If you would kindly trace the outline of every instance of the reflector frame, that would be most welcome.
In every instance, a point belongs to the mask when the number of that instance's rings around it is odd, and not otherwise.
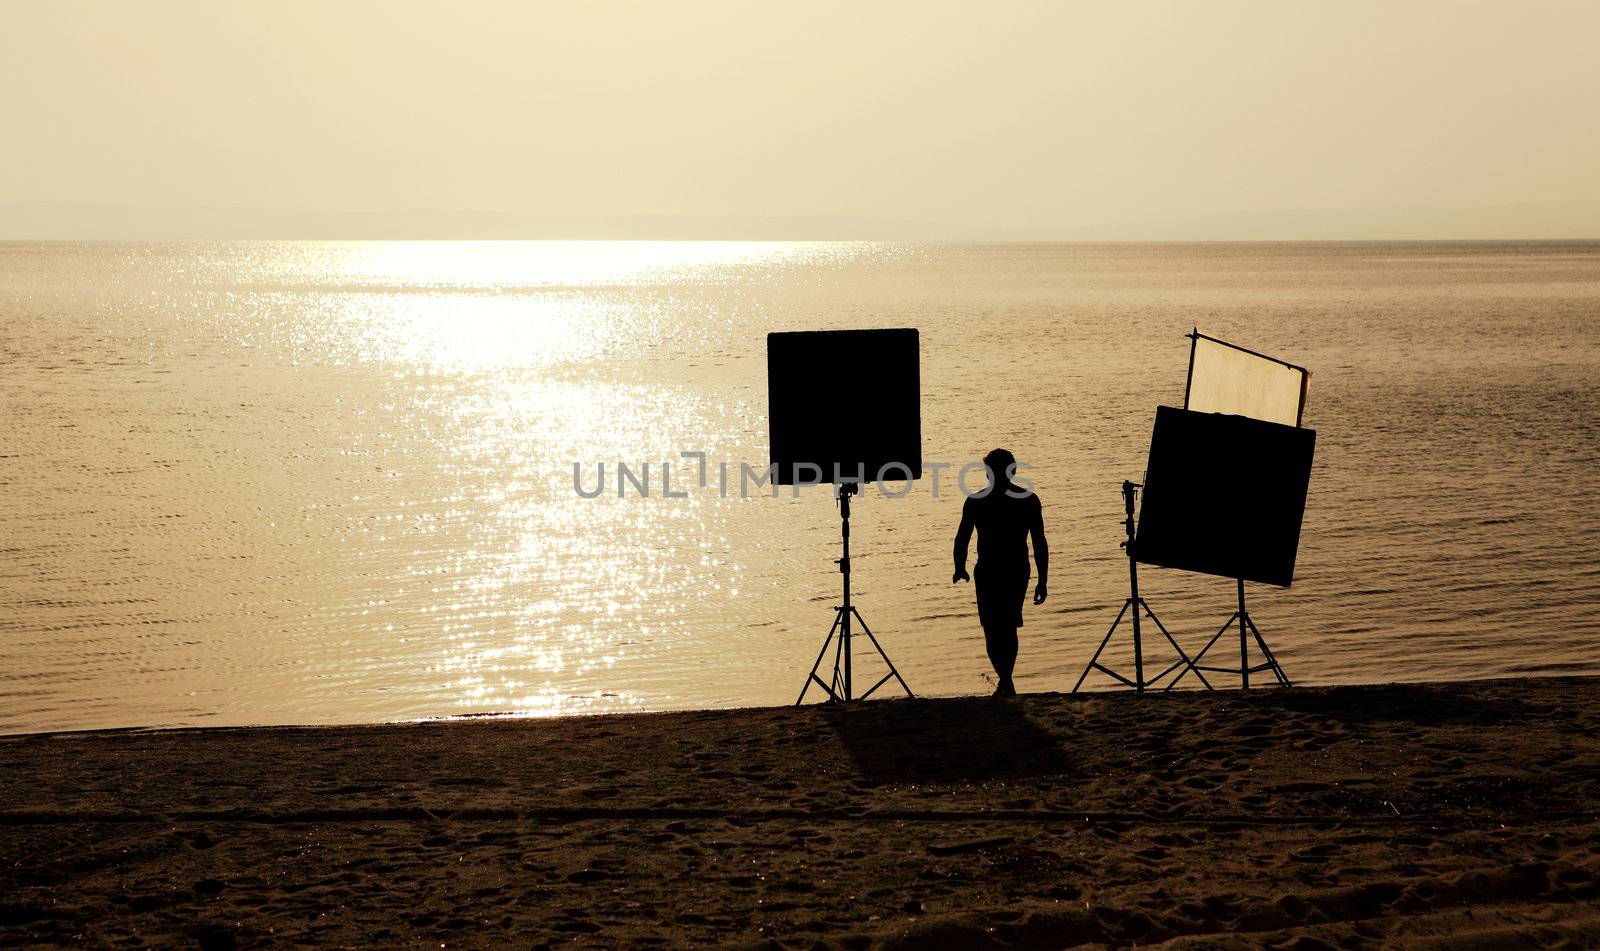
[[[1291,426],[1301,426],[1309,374],[1306,369],[1200,333],[1196,329],[1191,335],[1191,356],[1184,408],[1196,412],[1235,415]]]

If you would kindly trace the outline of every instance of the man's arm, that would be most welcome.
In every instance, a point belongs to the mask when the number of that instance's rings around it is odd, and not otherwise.
[[[1044,602],[1048,595],[1048,570],[1049,552],[1042,519],[1042,507],[1036,494],[1033,498],[1035,504],[1032,522],[1029,529],[1038,573],[1038,580],[1033,600],[1036,605]]]
[[[971,512],[972,499],[964,501],[961,521],[955,538],[953,551],[954,567],[952,583],[957,583],[963,580],[970,580],[966,565],[969,542],[974,528]]]

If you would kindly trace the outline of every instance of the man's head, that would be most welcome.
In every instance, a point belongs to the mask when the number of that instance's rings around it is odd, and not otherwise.
[[[1015,458],[1011,452],[1003,448],[996,448],[984,457],[983,462],[989,471],[991,480],[996,485],[1008,483],[1014,470]]]

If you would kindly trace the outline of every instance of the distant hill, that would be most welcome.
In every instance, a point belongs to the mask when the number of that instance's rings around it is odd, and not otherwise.
[[[961,237],[954,231],[926,223],[825,217],[788,217],[546,214],[447,210],[379,212],[313,212],[217,207],[151,208],[88,203],[23,202],[0,204],[0,240],[359,239],[671,239],[750,240],[774,239],[951,240]]]
[[[1600,200],[1560,203],[1393,209],[1295,209],[1204,213],[1122,222],[1078,223],[1020,229],[825,216],[631,215],[433,210],[378,212],[317,212],[221,207],[143,207],[71,202],[0,202],[0,240],[493,239],[835,240],[972,241],[1178,241],[1600,239]]]

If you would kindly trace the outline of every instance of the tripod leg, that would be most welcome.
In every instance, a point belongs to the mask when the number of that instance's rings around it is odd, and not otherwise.
[[[858,611],[853,606],[851,610],[853,615],[888,667],[891,675],[897,680],[905,691],[908,697],[914,697],[913,693],[900,674],[896,667],[874,635]],[[863,700],[885,682],[889,678],[885,677],[872,687],[867,693],[862,695]]]
[[[1176,679],[1164,689],[1170,689],[1188,670],[1193,669],[1193,661],[1164,626],[1157,615],[1141,600],[1141,604],[1144,608],[1148,617],[1155,622],[1158,628],[1178,654],[1185,666]],[[1208,690],[1214,689],[1209,683],[1202,673],[1196,670],[1195,674]]]
[[[836,613],[835,621],[828,634],[813,666],[804,684],[800,695],[796,702],[797,706],[802,704],[805,696],[813,680],[821,681],[816,674],[830,643],[832,643],[841,623],[842,614]],[[833,696],[832,691],[829,690],[830,696]]]
[[[1166,689],[1170,690],[1186,674],[1192,669],[1197,676],[1204,680],[1199,663],[1220,638],[1232,625],[1238,614],[1236,614],[1231,616],[1203,648],[1194,657],[1190,664]]]
[[[1141,596],[1133,607],[1136,614],[1142,610],[1145,617],[1156,624],[1161,633],[1176,650],[1179,655],[1179,659],[1145,682],[1146,686],[1153,687],[1168,676],[1189,664],[1189,658],[1176,642],[1150,607]]]
[[[1127,611],[1131,600],[1125,600],[1121,609],[1088,664],[1087,664],[1071,692],[1076,694],[1089,673],[1096,665],[1101,655]]]
[[[1261,651],[1271,666],[1272,670],[1281,686],[1288,687],[1293,686],[1280,666],[1274,654],[1269,647],[1253,621],[1249,619],[1249,626]]]

